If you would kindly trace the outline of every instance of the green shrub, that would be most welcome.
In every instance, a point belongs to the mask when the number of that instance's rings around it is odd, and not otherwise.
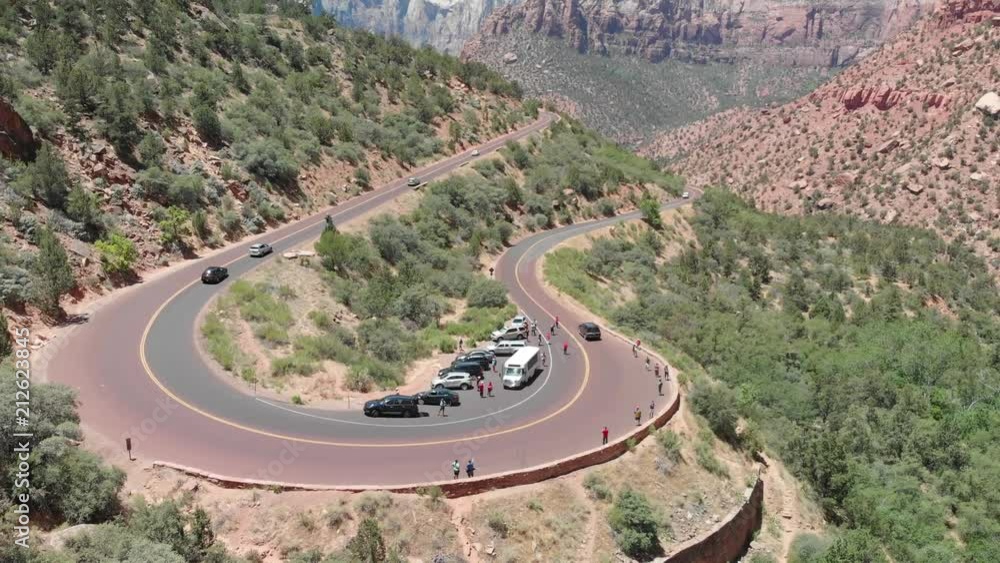
[[[221,123],[215,110],[207,104],[197,104],[192,111],[192,119],[196,130],[203,140],[212,145],[218,145],[222,140],[223,135]]]
[[[289,151],[278,140],[267,138],[238,144],[234,149],[245,169],[251,173],[275,183],[282,184],[290,184],[296,181],[298,174],[298,165]]]
[[[490,529],[500,537],[502,538],[506,538],[509,532],[509,526],[505,517],[502,513],[494,511],[489,514],[487,519],[487,523]]]
[[[824,562],[824,554],[829,548],[831,543],[829,539],[815,534],[807,533],[798,533],[794,538],[789,549],[789,563],[820,563]]]
[[[201,328],[202,334],[206,341],[207,349],[211,357],[227,371],[234,372],[240,360],[242,354],[218,313],[210,312],[206,316]]]
[[[714,475],[721,477],[728,477],[728,471],[725,466],[715,455],[712,449],[712,444],[710,440],[700,439],[695,446],[695,454],[699,465]]]
[[[474,281],[468,290],[466,297],[469,307],[482,308],[497,308],[506,306],[508,302],[507,292],[505,287],[501,282],[491,279],[481,278]]]
[[[169,207],[166,211],[166,217],[157,223],[161,231],[161,242],[165,248],[172,248],[183,246],[184,240],[188,233],[189,212],[178,207]]]
[[[49,142],[43,142],[34,162],[27,166],[25,170],[19,175],[14,183],[15,189],[26,196],[38,198],[50,208],[63,209],[69,191],[70,181],[68,173],[58,152]]]
[[[676,463],[682,460],[681,447],[681,442],[679,436],[671,430],[666,429],[662,429],[656,433],[656,438],[666,457],[672,462]]]
[[[639,208],[642,213],[644,221],[654,229],[659,230],[663,230],[663,223],[660,211],[660,203],[656,200],[650,197],[644,197],[639,203]]]
[[[595,472],[592,472],[587,475],[584,481],[584,486],[589,492],[592,497],[598,500],[607,501],[613,498],[614,495],[604,479],[600,475]]]
[[[100,254],[103,272],[112,277],[117,277],[131,272],[138,257],[138,252],[134,243],[120,233],[112,233],[108,238],[95,242],[95,247]]]
[[[48,228],[38,231],[38,252],[31,261],[30,271],[32,275],[32,300],[46,315],[57,315],[61,313],[60,300],[61,296],[69,292],[77,284],[65,250],[59,240]]]
[[[271,363],[271,370],[272,376],[280,378],[292,374],[297,374],[305,376],[311,375],[317,371],[318,367],[311,359],[300,353],[294,353],[290,355],[273,359]]]
[[[614,534],[616,543],[623,552],[633,558],[646,558],[654,555],[660,551],[658,534],[660,526],[658,519],[645,496],[640,493],[626,489],[616,498],[613,506],[608,516],[608,520]]]

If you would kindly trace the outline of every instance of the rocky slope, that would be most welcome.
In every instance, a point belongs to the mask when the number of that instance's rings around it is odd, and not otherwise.
[[[530,0],[496,9],[462,51],[463,57],[483,62],[521,83],[532,95],[559,98],[578,107],[581,119],[623,142],[640,143],[654,133],[691,122],[719,111],[744,104],[757,105],[797,98],[907,27],[928,10],[930,0],[871,0],[855,4],[839,0],[820,4],[806,1],[743,0],[673,1],[636,0],[627,3],[608,0]]]
[[[379,34],[400,36],[415,46],[428,44],[443,52],[457,54],[467,39],[476,33],[487,16],[498,7],[507,5],[518,0],[316,0],[322,9],[343,24],[372,31]]]
[[[996,269],[1000,266],[1000,100],[995,93],[1000,87],[1000,0],[955,0],[943,4],[931,16],[809,96],[783,106],[758,110],[736,109],[662,136],[644,151],[665,160],[685,174],[692,185],[726,184],[770,211],[808,213],[831,209],[878,220],[933,228],[950,240],[965,240]]]
[[[530,119],[522,110],[515,87],[491,71],[459,63],[454,58],[400,46],[336,25],[335,21],[209,9],[195,2],[180,10],[172,0],[120,2],[121,20],[102,10],[56,14],[49,2],[0,9],[0,198],[0,306],[18,316],[37,318],[43,289],[53,287],[38,264],[40,233],[51,230],[68,255],[72,303],[138,279],[143,272],[201,253],[354,196],[415,167],[514,128]]]

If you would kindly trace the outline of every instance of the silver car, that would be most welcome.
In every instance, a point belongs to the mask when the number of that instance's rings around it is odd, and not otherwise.
[[[431,388],[462,389],[471,389],[473,386],[471,374],[463,372],[449,372],[442,376],[436,378],[432,381]]]
[[[267,255],[273,252],[273,248],[269,244],[265,243],[258,243],[252,245],[249,250],[249,257],[262,257]]]

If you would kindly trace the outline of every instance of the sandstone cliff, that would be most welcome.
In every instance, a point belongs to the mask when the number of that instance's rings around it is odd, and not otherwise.
[[[645,149],[646,155],[662,158],[687,177],[690,186],[726,185],[749,198],[766,210],[791,213],[809,213],[833,210],[887,222],[896,222],[934,229],[950,240],[964,240],[1000,272],[1000,95],[1000,0],[951,0],[913,28],[806,97],[783,106],[759,110],[735,109],[662,136]]]
[[[926,11],[932,0],[870,0],[859,2],[836,0],[820,3],[802,0],[788,2],[768,0],[638,0],[623,2],[613,0],[527,0],[523,3],[498,8],[484,23],[479,35],[468,43],[464,53],[475,59],[478,49],[489,48],[489,40],[519,30],[561,38],[580,53],[638,55],[653,63],[669,57],[697,61],[753,58],[786,65],[837,66],[852,62],[856,57],[908,27]]]
[[[320,4],[325,12],[335,16],[337,20],[346,25],[370,30],[381,35],[399,35],[415,46],[428,44],[441,51],[457,54],[467,39],[477,32],[485,18],[498,7],[506,5],[518,0],[320,0]]]

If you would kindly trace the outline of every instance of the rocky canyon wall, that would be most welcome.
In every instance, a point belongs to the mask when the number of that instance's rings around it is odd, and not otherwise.
[[[843,66],[905,29],[931,9],[934,0],[869,0],[858,2],[831,0],[826,2],[757,0],[634,0],[627,2],[615,0],[526,0],[520,3],[499,7],[484,21],[479,34],[470,40],[463,52],[466,57],[477,58],[478,51],[491,48],[496,38],[520,31],[561,38],[580,53],[637,55],[651,62],[658,62],[667,58],[699,62],[751,59],[793,66]]]

